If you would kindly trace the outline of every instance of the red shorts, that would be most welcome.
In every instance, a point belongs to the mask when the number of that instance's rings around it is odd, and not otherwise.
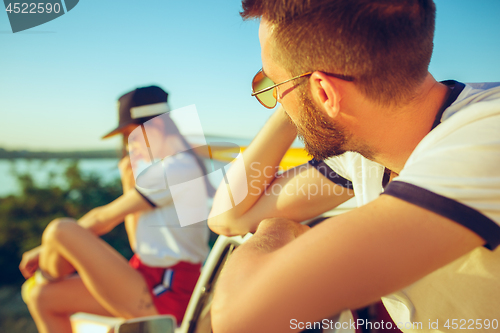
[[[129,260],[129,265],[141,273],[147,284],[155,306],[159,314],[169,314],[175,317],[179,326],[181,322],[200,274],[201,264],[194,264],[187,262],[179,262],[175,265],[170,267],[150,267],[142,263],[136,254]]]

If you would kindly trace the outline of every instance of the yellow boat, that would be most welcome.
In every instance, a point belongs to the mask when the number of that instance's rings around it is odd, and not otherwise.
[[[218,161],[229,162],[233,161],[237,156],[247,148],[246,146],[240,147],[235,144],[223,143],[212,143],[207,146],[200,146],[193,148],[198,155],[208,159],[213,159]],[[298,148],[292,147],[285,154],[279,166],[284,170],[286,170],[308,162],[311,158],[303,148]]]

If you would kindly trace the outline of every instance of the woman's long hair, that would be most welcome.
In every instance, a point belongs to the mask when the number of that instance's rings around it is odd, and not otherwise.
[[[204,176],[207,175],[207,170],[205,165],[202,159],[194,150],[185,138],[180,132],[177,126],[168,114],[163,114],[158,117],[162,119],[164,130],[165,135],[176,135],[180,139],[186,150],[185,152],[190,154],[194,157]],[[208,177],[205,177],[205,182],[208,196],[213,197],[216,191],[208,179]],[[127,149],[125,148],[129,138],[123,137],[123,149],[124,157],[127,153]],[[154,117],[149,117],[143,120],[143,124],[144,123],[158,116],[152,116]]]
[[[172,119],[168,116],[162,115],[162,120],[163,118],[166,133],[171,135],[173,134],[178,136],[183,144],[187,149],[186,152],[192,155],[196,160],[204,176],[207,175],[207,170],[205,165],[201,157],[196,153],[192,147],[185,138],[180,132],[178,128]],[[205,181],[206,185],[207,193],[209,197],[213,197],[216,191],[208,179],[208,177],[205,177]]]

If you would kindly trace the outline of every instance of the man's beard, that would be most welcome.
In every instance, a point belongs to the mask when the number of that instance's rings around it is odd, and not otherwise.
[[[306,94],[301,97],[303,108],[300,112],[299,118],[296,124],[298,135],[305,146],[306,151],[317,160],[323,160],[331,157],[340,155],[346,152],[346,143],[349,138],[344,128],[333,124],[312,101]]]
[[[289,117],[290,122],[296,125],[298,136],[303,143],[308,154],[312,156],[317,160],[324,160],[328,158],[341,155],[348,151],[356,152],[368,159],[374,160],[374,152],[368,145],[364,144],[357,140],[341,125],[332,123],[313,102],[308,95],[302,93],[301,100],[303,108],[300,112],[297,124]]]

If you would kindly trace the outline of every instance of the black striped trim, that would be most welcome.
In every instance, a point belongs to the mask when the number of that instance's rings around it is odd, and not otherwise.
[[[334,183],[338,185],[348,189],[352,189],[353,185],[351,181],[342,177],[332,170],[330,166],[329,166],[323,161],[319,161],[315,159],[311,159],[308,163],[321,173],[321,174]]]
[[[152,202],[149,198],[136,188],[135,189],[149,204],[154,208],[158,207],[157,206],[154,202]]]
[[[492,220],[476,210],[452,199],[440,195],[412,184],[399,181],[391,181],[382,194],[390,195],[416,205],[420,207],[433,212],[450,219],[458,223],[472,231],[481,237],[486,241],[485,247],[493,251],[500,243],[500,226]]]
[[[445,101],[440,108],[437,113],[433,124],[431,130],[432,130],[440,124],[442,116],[445,110],[455,102],[458,97],[465,87],[465,84],[454,80],[447,80],[445,81],[439,82],[449,87],[450,91]]]
[[[391,170],[387,169],[389,168],[384,168],[384,173],[382,181],[382,188],[386,189],[385,188],[388,184],[390,182]]]

